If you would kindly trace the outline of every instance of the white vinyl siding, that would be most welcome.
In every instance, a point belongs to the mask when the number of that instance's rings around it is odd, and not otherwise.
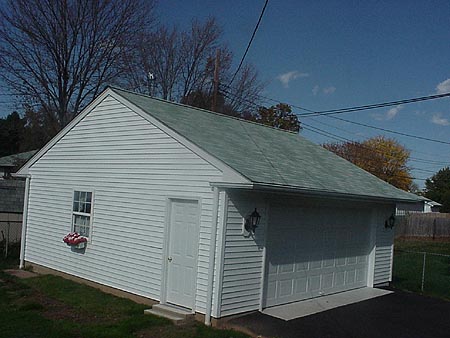
[[[390,282],[392,279],[392,270],[393,248],[395,225],[393,229],[386,229],[384,225],[386,220],[395,210],[394,208],[386,207],[383,209],[379,209],[377,216],[376,239],[374,275],[374,285]]]
[[[235,193],[230,194],[227,203],[227,214],[223,258],[223,276],[221,292],[220,307],[220,316],[225,316],[259,309],[262,289],[263,255],[264,240],[267,216],[265,203],[254,194]],[[261,216],[261,220],[260,224],[256,230],[255,236],[245,237],[242,234],[242,219],[254,211],[256,207]]]
[[[209,181],[222,181],[222,172],[154,125],[113,98],[106,97],[35,163],[30,168],[31,179],[25,260],[159,301],[160,296],[165,218],[168,198],[198,199],[201,205],[196,302],[196,311],[204,312],[206,300],[212,206],[212,193]],[[95,191],[95,201],[93,205],[91,239],[84,254],[73,252],[62,242],[62,238],[71,230],[73,190],[84,191]]]

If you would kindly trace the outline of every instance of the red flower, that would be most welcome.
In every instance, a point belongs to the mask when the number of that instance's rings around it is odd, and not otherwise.
[[[67,245],[78,245],[78,244],[87,242],[87,238],[75,232],[71,232],[64,237],[63,240]]]

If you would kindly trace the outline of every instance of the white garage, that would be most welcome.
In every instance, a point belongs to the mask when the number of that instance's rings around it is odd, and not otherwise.
[[[341,208],[328,208],[327,213],[318,207],[314,208],[297,205],[279,205],[271,207],[267,241],[266,293],[264,306],[268,307],[367,286],[368,266],[370,250],[370,211],[363,209]]]
[[[390,282],[392,274],[393,228],[385,225],[393,216],[396,202],[417,202],[419,198],[392,186],[295,133],[279,130],[256,123],[156,99],[116,88],[108,88],[16,173],[26,179],[20,265],[31,264],[75,276],[129,293],[158,301],[163,305],[203,315],[208,325],[214,319],[250,311],[254,311],[328,294]],[[84,248],[69,246],[61,239],[80,228],[79,219],[87,230]],[[79,196],[91,196],[84,203]]]

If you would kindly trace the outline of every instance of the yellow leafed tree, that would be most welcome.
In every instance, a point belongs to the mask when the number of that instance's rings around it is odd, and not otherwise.
[[[383,180],[401,189],[408,191],[413,183],[412,177],[409,169],[407,165],[410,155],[410,151],[408,150],[394,139],[383,137],[385,136],[377,136],[361,142],[327,143],[323,145],[326,149],[351,162],[363,169],[369,172]]]

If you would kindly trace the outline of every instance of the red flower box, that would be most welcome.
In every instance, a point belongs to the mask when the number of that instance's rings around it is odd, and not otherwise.
[[[86,243],[87,242],[87,238],[75,232],[72,232],[68,234],[63,238],[63,242],[70,246],[76,246],[82,243]]]

